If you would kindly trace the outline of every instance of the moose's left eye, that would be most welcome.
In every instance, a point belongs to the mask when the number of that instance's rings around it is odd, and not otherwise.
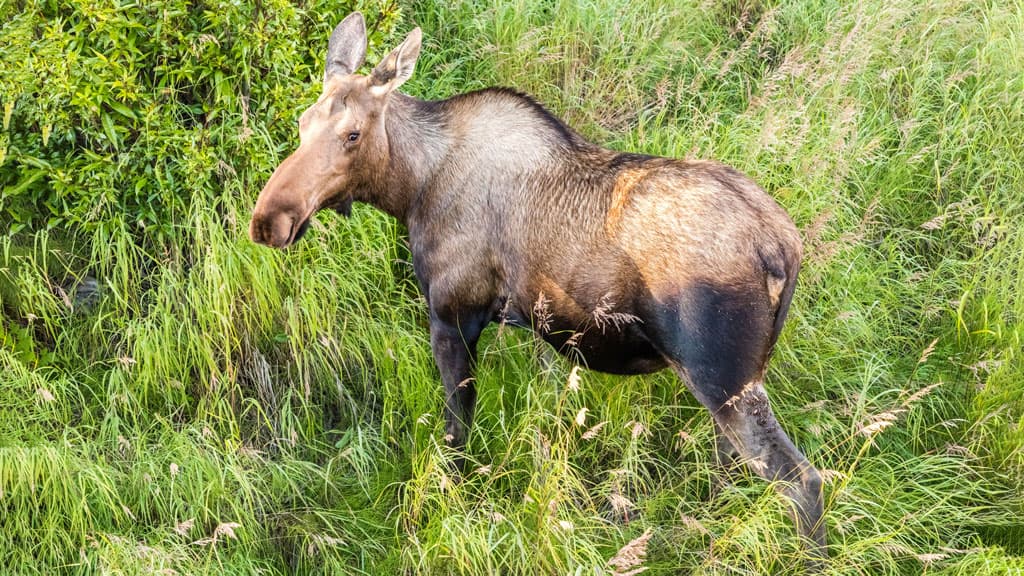
[[[347,137],[347,142],[352,143],[353,143],[357,142],[361,134],[357,131],[353,131],[355,132],[350,132]]]

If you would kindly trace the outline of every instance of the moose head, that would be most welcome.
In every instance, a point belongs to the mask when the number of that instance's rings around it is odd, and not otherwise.
[[[368,75],[355,74],[366,57],[367,41],[364,17],[356,11],[347,17],[334,29],[329,41],[322,95],[299,118],[300,146],[277,167],[258,197],[250,224],[249,234],[253,241],[277,248],[286,248],[301,238],[315,213],[324,208],[331,208],[345,215],[349,214],[353,198],[366,189],[388,169],[389,142],[385,129],[385,118],[391,94],[412,75],[421,45],[422,32],[418,27]]]

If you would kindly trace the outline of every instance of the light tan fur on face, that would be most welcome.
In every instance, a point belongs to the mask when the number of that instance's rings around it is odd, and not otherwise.
[[[323,91],[316,102],[304,111],[300,117],[299,123],[300,139],[305,141],[324,130],[330,129],[332,124],[335,126],[347,124],[352,112],[346,106],[341,113],[332,117],[330,113],[333,101],[337,98],[342,97],[339,93],[346,90],[346,85],[350,83],[341,78],[331,78],[326,83]]]

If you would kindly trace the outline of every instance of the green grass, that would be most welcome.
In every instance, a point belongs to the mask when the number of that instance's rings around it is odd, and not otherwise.
[[[649,529],[644,565],[650,574],[797,574],[802,555],[783,501],[767,484],[747,475],[725,483],[714,465],[711,419],[670,373],[624,379],[580,371],[580,391],[569,389],[570,365],[542,358],[528,333],[491,327],[482,343],[478,415],[469,450],[473,471],[459,482],[448,472],[442,438],[442,392],[430,352],[423,299],[417,293],[401,226],[367,206],[357,206],[351,220],[325,214],[296,248],[284,254],[253,245],[245,236],[249,211],[268,172],[240,168],[217,176],[220,194],[183,195],[189,205],[172,224],[187,239],[158,248],[140,239],[129,214],[83,233],[53,227],[0,238],[0,571],[23,574],[610,574],[607,561]],[[780,420],[811,461],[827,472],[826,513],[834,574],[1024,574],[1024,225],[1024,7],[1016,3],[934,0],[646,2],[643,11],[625,0],[407,3],[386,48],[415,24],[424,28],[425,45],[408,93],[434,99],[497,83],[530,92],[587,136],[614,148],[670,156],[718,158],[748,172],[785,206],[805,234],[806,259],[797,295],[768,376],[769,393]],[[315,74],[283,89],[309,96],[288,111],[250,118],[256,132],[269,135],[316,97]],[[96,303],[78,307],[69,295],[85,273],[99,280]],[[293,142],[248,141],[271,159],[295,146]],[[232,164],[231,147],[196,152]],[[297,48],[323,54],[326,36]]]

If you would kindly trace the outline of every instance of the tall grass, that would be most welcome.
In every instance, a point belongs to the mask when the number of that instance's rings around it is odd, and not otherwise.
[[[713,463],[714,432],[708,416],[670,373],[622,379],[579,370],[544,355],[529,335],[503,327],[489,328],[481,345],[480,399],[465,478],[452,477],[443,440],[443,399],[426,332],[426,315],[400,225],[368,207],[357,206],[351,221],[325,214],[296,248],[283,254],[253,245],[245,238],[249,211],[267,171],[243,166],[209,174],[172,223],[187,242],[142,242],[129,215],[76,233],[52,227],[0,239],[0,564],[13,573],[164,574],[612,574],[646,566],[652,574],[799,574],[802,555],[782,498],[751,475],[725,476]],[[805,234],[806,259],[796,299],[768,375],[769,394],[786,430],[826,476],[826,514],[834,574],[1011,574],[1024,572],[1024,372],[1021,355],[1024,152],[1024,7],[1004,2],[648,1],[642,10],[623,0],[467,1],[406,3],[387,47],[415,24],[424,27],[425,49],[406,92],[436,99],[488,85],[509,85],[534,94],[591,139],[619,149],[674,156],[719,158],[749,173],[786,207]],[[291,111],[249,118],[254,133],[270,135]],[[294,145],[294,141],[250,140],[271,161]],[[313,73],[282,89],[312,101],[317,88]],[[228,144],[183,161],[232,160]],[[323,53],[327,37],[310,37],[294,49]],[[86,302],[75,291],[92,277],[99,291]]]

